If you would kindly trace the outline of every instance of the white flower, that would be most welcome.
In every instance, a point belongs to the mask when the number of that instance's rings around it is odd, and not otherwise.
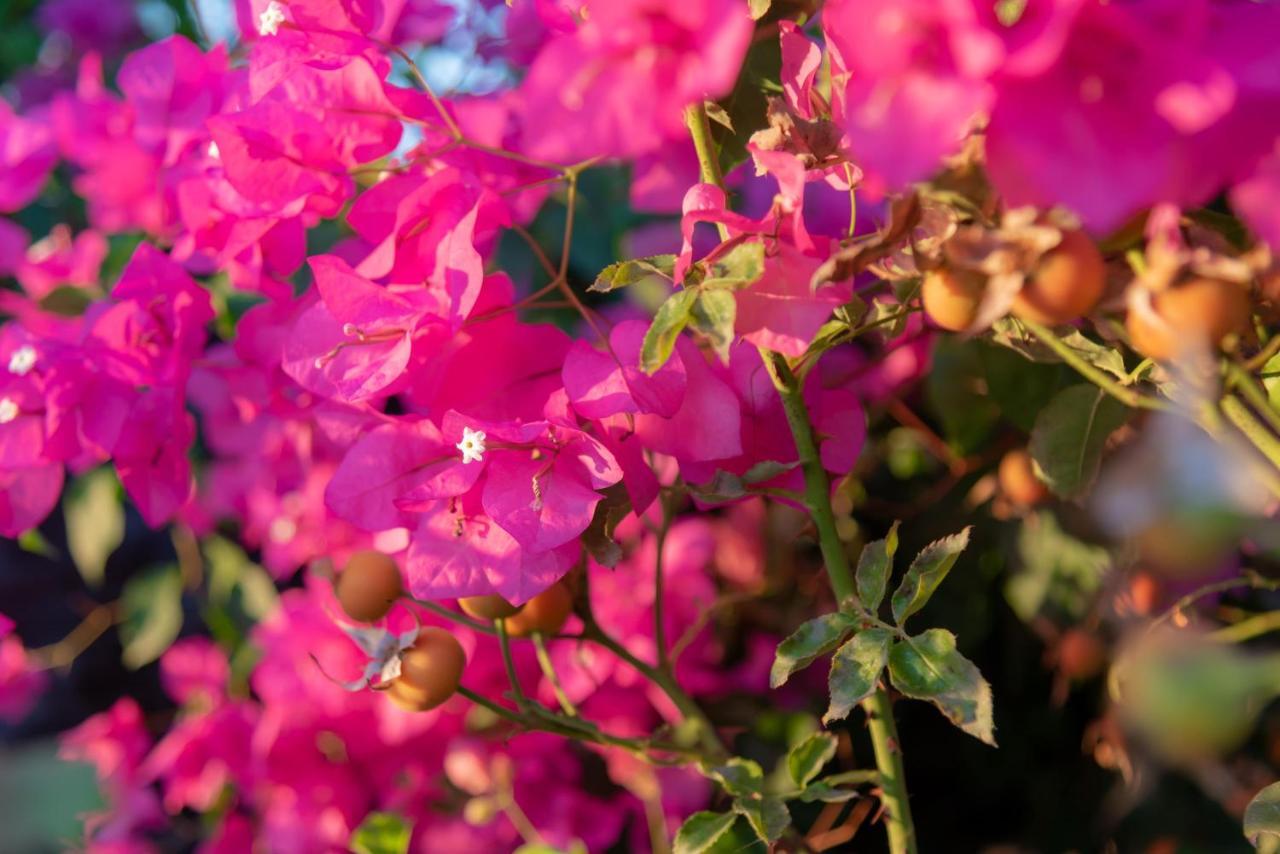
[[[8,364],[8,371],[18,376],[24,376],[30,372],[37,362],[37,353],[31,345],[23,345],[13,352]]]
[[[464,463],[477,462],[482,462],[486,447],[486,434],[482,431],[475,431],[468,427],[464,427],[463,439],[455,445],[462,453]]]
[[[272,0],[259,16],[258,31],[260,36],[273,36],[278,33],[279,25],[286,20],[282,5],[276,0]]]
[[[19,414],[19,409],[17,404],[9,397],[0,398],[0,424],[6,424],[16,419]]]
[[[215,141],[211,141],[207,149],[209,157],[216,160],[220,160],[220,150]]]

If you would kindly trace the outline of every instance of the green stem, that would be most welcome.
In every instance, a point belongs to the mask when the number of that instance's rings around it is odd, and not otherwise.
[[[1091,382],[1127,406],[1160,411],[1169,411],[1174,408],[1165,401],[1143,394],[1132,388],[1127,387],[1086,361],[1077,353],[1059,339],[1051,329],[1039,323],[1020,317],[1019,321],[1066,363]]]
[[[670,672],[671,668],[667,645],[664,615],[665,582],[664,573],[664,555],[666,539],[671,523],[671,512],[665,496],[659,496],[662,512],[662,521],[655,535],[656,547],[654,591],[654,635],[659,669]]]
[[[1257,615],[1234,624],[1215,630],[1207,635],[1209,640],[1227,643],[1237,643],[1280,629],[1280,610]]]
[[[1280,431],[1280,414],[1269,399],[1265,390],[1254,376],[1239,365],[1233,362],[1228,362],[1226,368],[1228,385],[1240,391],[1248,403],[1259,413],[1264,417],[1273,430]]]
[[[883,689],[879,689],[863,703],[879,774],[882,802],[885,808],[887,832],[891,851],[895,854],[914,854],[917,850],[915,832],[905,785],[905,774],[899,740],[890,700]]]
[[[510,639],[503,619],[495,619],[494,624],[500,644],[502,658],[517,706],[523,711],[527,710],[530,703],[523,691],[519,681],[510,647]]]
[[[839,601],[852,603],[861,611],[865,611],[857,600],[849,561],[837,534],[830,499],[829,479],[821,464],[802,390],[783,356],[761,349],[761,356],[782,399],[804,474],[806,502],[819,533],[819,542],[832,587]],[[904,775],[890,703],[882,688],[862,703],[872,725],[871,732],[881,783],[892,854],[915,854],[915,833],[907,801]],[[706,113],[702,103],[687,108],[686,117],[698,156],[703,181],[724,187]],[[656,677],[668,677],[659,670],[649,677],[661,685]],[[706,720],[697,705],[691,704],[700,719]],[[720,225],[722,240],[728,237],[727,229]],[[712,730],[708,730],[715,745],[719,743]]]
[[[772,380],[781,397],[804,475],[805,487],[805,503],[817,529],[821,551],[832,588],[842,606],[849,600],[856,601],[853,576],[845,549],[838,536],[830,500],[830,482],[820,458],[802,391],[785,359],[782,355],[761,349],[761,357]]]
[[[607,649],[665,692],[685,719],[696,723],[704,749],[713,759],[722,760],[728,756],[728,752],[716,733],[714,726],[698,704],[680,686],[672,673],[660,669],[641,660],[614,638],[603,631],[592,619],[584,629],[584,637]]]
[[[687,107],[685,116],[695,148],[699,163],[701,181],[725,189],[715,144],[711,133],[710,122],[703,104],[697,103]],[[725,224],[717,222],[717,229],[722,241],[729,239],[729,231]]]
[[[1223,413],[1231,423],[1239,429],[1256,449],[1264,455],[1276,469],[1280,469],[1280,440],[1263,425],[1249,409],[1237,398],[1231,395],[1226,395],[1220,404]],[[1280,485],[1274,472],[1269,472],[1266,480],[1270,489],[1280,495]]]
[[[821,550],[833,590],[842,605],[851,604],[861,612],[867,613],[855,595],[853,576],[845,550],[837,534],[830,499],[829,479],[821,464],[802,390],[782,354],[761,350],[765,365],[782,399],[805,478],[807,505],[818,531]],[[900,746],[890,700],[884,689],[880,688],[862,702],[874,751],[891,852],[895,854],[916,854],[915,832],[909,806]]]
[[[577,718],[579,714],[575,706],[564,691],[549,655],[542,632],[535,632],[532,637],[538,662],[553,690],[558,702],[567,716]]]

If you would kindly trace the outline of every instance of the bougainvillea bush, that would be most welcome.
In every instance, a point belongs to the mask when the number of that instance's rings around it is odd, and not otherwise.
[[[57,735],[57,759],[0,765],[8,850],[267,852],[625,852],[1082,850],[1217,851],[1280,846],[1279,653],[1268,636],[1280,626],[1280,385],[1280,226],[1280,4],[1242,0],[247,0],[188,3],[54,0],[6,5],[0,128],[0,718],[12,758]],[[38,776],[75,767],[97,779],[95,802],[51,838],[22,830],[17,813],[58,808]]]

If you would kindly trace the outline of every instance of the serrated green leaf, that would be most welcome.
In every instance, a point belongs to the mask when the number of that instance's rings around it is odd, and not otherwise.
[[[800,787],[804,787],[818,775],[826,764],[834,757],[837,747],[837,740],[835,736],[824,732],[816,732],[792,747],[787,756],[787,768],[793,782]]]
[[[741,478],[734,474],[721,470],[717,470],[709,482],[702,484],[690,484],[690,490],[701,501],[712,504],[723,503],[743,498],[747,493],[745,486]]]
[[[700,811],[690,816],[681,826],[674,840],[673,854],[705,854],[732,826],[738,817],[736,813],[717,813],[706,811]]]
[[[974,664],[957,651],[955,635],[943,629],[933,629],[894,644],[889,655],[889,672],[893,686],[906,696],[931,702],[955,725],[986,743],[995,747],[992,697],[990,687]]]
[[[719,103],[712,101],[704,101],[704,108],[708,118],[723,127],[731,133],[734,131],[732,120],[726,110]],[[750,0],[754,3],[759,2],[759,0]]]
[[[835,649],[849,632],[858,625],[852,616],[840,612],[836,612],[808,620],[779,644],[771,670],[770,685],[774,688],[781,687],[794,672],[806,667],[817,658]]]
[[[646,373],[653,374],[665,364],[670,357],[679,335],[690,322],[693,307],[698,295],[697,289],[688,288],[675,291],[660,307],[643,339],[640,356],[640,367]]]
[[[757,795],[762,791],[764,782],[763,770],[755,761],[741,757],[733,757],[723,764],[703,768],[705,775],[719,783],[726,792],[737,797]]]
[[[888,629],[872,628],[860,632],[838,649],[832,658],[829,681],[830,706],[822,719],[824,723],[844,719],[858,703],[874,692],[887,660],[893,635]]]
[[[373,812],[368,815],[352,835],[350,847],[357,854],[405,854],[408,849],[413,827],[402,817],[397,814],[385,812]]]
[[[1246,837],[1253,846],[1259,847],[1264,837],[1268,837],[1280,839],[1280,781],[1264,788],[1251,800],[1246,809],[1243,821],[1243,830]]]
[[[1046,484],[1055,494],[1065,498],[1079,497],[1089,489],[1096,477],[1107,438],[1128,420],[1130,410],[1093,384],[1083,383],[1069,387],[1058,394],[1039,415],[1032,431],[1028,449]]]
[[[665,254],[621,261],[610,265],[602,270],[588,290],[593,292],[606,293],[623,287],[627,287],[651,279],[663,279],[669,283],[673,280],[676,255]]]
[[[67,543],[76,566],[85,580],[95,586],[101,582],[107,559],[123,540],[125,523],[124,509],[120,496],[117,478],[109,468],[99,468],[76,479],[69,490],[64,506],[67,528]]]
[[[874,613],[880,606],[883,600],[888,579],[892,572],[893,559],[898,543],[898,521],[895,521],[885,538],[868,543],[861,552],[856,571],[856,584],[859,598],[866,609]]]
[[[791,822],[789,811],[785,804],[780,798],[773,796],[763,796],[754,798],[740,798],[734,801],[734,810],[745,817],[760,840],[771,844],[779,839]]]
[[[708,339],[714,350],[724,363],[728,363],[730,349],[735,339],[736,300],[731,290],[700,288],[691,315],[691,324],[694,329]]]
[[[182,627],[183,617],[181,598],[183,589],[180,571],[176,564],[166,564],[146,571],[131,578],[125,586],[120,599],[123,620],[120,626],[120,634],[123,646],[122,661],[128,668],[137,669],[157,659],[177,637]]]
[[[892,612],[896,623],[900,626],[912,615],[924,607],[968,544],[971,527],[967,527],[957,534],[942,538],[926,546],[915,558],[892,596],[891,603]]]

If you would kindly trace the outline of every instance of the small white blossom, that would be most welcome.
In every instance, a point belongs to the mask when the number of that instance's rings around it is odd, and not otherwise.
[[[286,20],[282,5],[276,0],[271,1],[259,16],[258,31],[260,36],[273,36],[278,33],[279,25]]]
[[[216,143],[216,142],[211,141],[207,149],[209,157],[216,160],[220,160],[220,150]]]
[[[297,535],[297,526],[295,522],[287,517],[282,516],[274,519],[270,525],[269,530],[269,537],[273,543],[285,543],[290,541]]]
[[[0,398],[0,424],[6,424],[16,419],[19,414],[19,408],[15,401],[8,397]]]
[[[463,439],[456,444],[457,449],[462,452],[464,463],[477,462],[482,462],[486,447],[486,434],[482,431],[476,431],[464,426]]]
[[[37,360],[37,353],[31,345],[23,345],[13,352],[8,364],[8,371],[18,376],[24,376],[32,370]]]

